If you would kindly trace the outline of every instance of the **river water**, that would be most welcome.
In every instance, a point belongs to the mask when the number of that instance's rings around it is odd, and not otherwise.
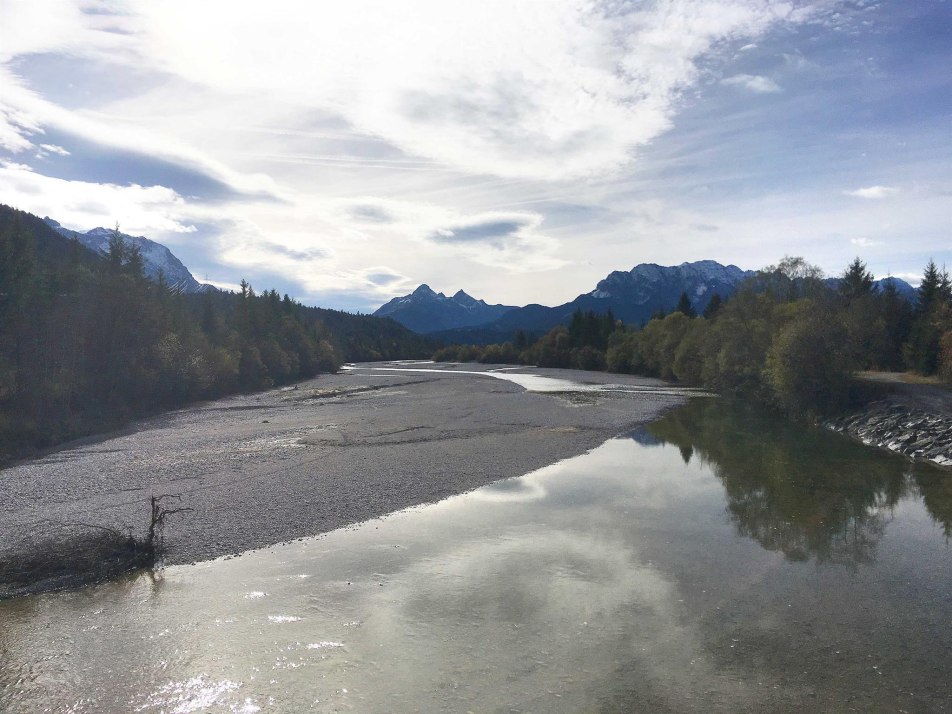
[[[456,368],[448,369],[444,366],[431,368],[422,365],[436,364],[430,361],[398,361],[390,364],[399,366],[372,367],[364,366],[345,365],[342,370],[358,372],[362,374],[375,373],[428,373],[444,375],[452,374],[488,377],[511,382],[520,386],[527,391],[545,393],[588,393],[609,392],[636,395],[657,394],[691,396],[714,396],[701,389],[689,387],[651,386],[628,384],[596,383],[582,383],[572,380],[513,371],[524,369],[519,367],[488,368],[480,370],[469,370]]]
[[[697,400],[648,427],[609,441],[587,454],[459,496],[318,537],[192,566],[177,566],[84,590],[21,598],[0,603],[0,712],[273,712],[880,711],[948,711],[952,704],[952,475],[859,446],[839,436],[808,430],[714,400]]]

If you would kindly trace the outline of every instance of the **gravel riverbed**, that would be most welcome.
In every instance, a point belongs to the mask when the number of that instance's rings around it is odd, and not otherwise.
[[[167,563],[188,563],[310,536],[466,491],[496,480],[516,476],[586,451],[611,437],[657,418],[691,394],[652,379],[560,370],[516,369],[514,374],[536,374],[590,384],[613,384],[644,391],[529,392],[517,384],[483,375],[452,372],[489,370],[483,366],[445,367],[446,371],[379,371],[376,364],[310,380],[291,387],[204,403],[136,423],[122,435],[77,444],[40,458],[0,470],[0,554],[20,551],[50,536],[68,522],[144,531],[148,521],[148,500],[151,494],[177,494],[190,511],[170,517],[166,531]]]

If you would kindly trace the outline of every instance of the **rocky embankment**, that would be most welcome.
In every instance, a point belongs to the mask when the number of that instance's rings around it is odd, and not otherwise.
[[[920,410],[889,400],[870,403],[861,411],[826,421],[823,425],[832,430],[849,435],[867,445],[883,448],[912,458],[931,462],[944,467],[952,467],[952,417]]]

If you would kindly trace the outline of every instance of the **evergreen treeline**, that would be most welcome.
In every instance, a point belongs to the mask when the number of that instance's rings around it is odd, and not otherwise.
[[[433,351],[428,341],[391,321],[304,306],[273,290],[258,294],[243,280],[240,293],[209,292],[197,295],[177,294],[164,284],[145,278],[141,253],[116,234],[104,259],[56,233],[37,217],[0,205],[0,459],[122,424],[127,419],[196,400],[279,385],[337,369],[342,361],[421,357]]]
[[[568,326],[558,326],[539,339],[532,340],[521,330],[517,332],[513,342],[481,346],[473,345],[452,345],[438,349],[432,358],[437,361],[534,364],[539,366],[599,370],[606,369],[605,354],[611,335],[622,328],[621,322],[616,321],[611,311],[603,315],[597,315],[591,311],[586,312],[576,311]]]
[[[576,313],[568,327],[558,326],[532,344],[519,346],[518,341],[505,345],[447,347],[437,351],[433,359],[492,362],[505,361],[551,367],[571,367],[656,376],[762,401],[799,416],[834,411],[846,405],[850,375],[857,370],[910,370],[952,381],[952,289],[948,274],[929,261],[914,305],[903,299],[889,282],[881,292],[873,288],[873,277],[859,257],[850,264],[833,290],[822,282],[822,271],[799,258],[786,258],[747,281],[729,300],[715,296],[702,316],[696,316],[685,294],[672,314],[656,316],[640,329],[621,325],[606,315]]]

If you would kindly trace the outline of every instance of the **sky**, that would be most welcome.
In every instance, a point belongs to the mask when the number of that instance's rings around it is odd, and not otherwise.
[[[952,0],[405,0],[270,0],[266,3],[237,0],[0,0],[0,202],[47,217],[75,230],[113,226],[166,244],[200,280],[231,289],[244,277],[260,290],[274,288],[307,304],[365,312],[424,283],[450,295],[460,288],[491,303],[556,305],[589,291],[608,273],[646,262],[670,265],[707,258],[753,270],[796,254],[836,276],[858,255],[878,278],[893,275],[917,282],[929,258],[952,268]]]

